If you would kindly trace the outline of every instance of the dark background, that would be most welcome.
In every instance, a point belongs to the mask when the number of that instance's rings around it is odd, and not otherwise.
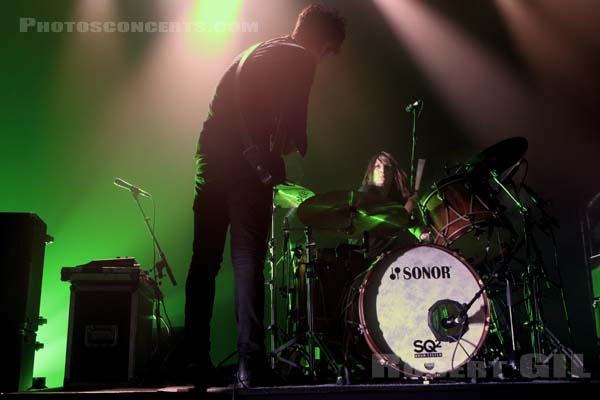
[[[46,348],[37,354],[35,376],[47,376],[50,387],[62,383],[68,311],[68,285],[59,281],[59,268],[117,256],[135,256],[146,270],[153,264],[152,246],[141,218],[128,193],[111,185],[118,176],[152,192],[157,204],[156,231],[179,282],[175,288],[166,279],[162,286],[173,325],[183,324],[183,287],[191,252],[192,198],[195,144],[213,92],[222,72],[235,55],[253,43],[290,32],[300,9],[309,2],[256,0],[221,2],[199,1],[81,1],[30,1],[5,3],[2,19],[2,145],[0,149],[0,210],[37,212],[57,241],[47,248],[41,310],[50,323],[39,331]],[[591,360],[597,357],[588,278],[581,240],[580,223],[586,203],[600,190],[598,118],[600,34],[596,28],[600,6],[588,0],[476,1],[347,0],[322,2],[339,9],[348,22],[348,35],[341,54],[324,62],[318,71],[311,97],[309,116],[309,152],[304,160],[292,156],[288,166],[290,178],[317,193],[357,187],[369,157],[379,150],[388,150],[409,170],[412,120],[403,107],[419,98],[426,104],[418,122],[417,157],[427,159],[421,192],[447,175],[443,167],[463,162],[489,146],[511,136],[524,136],[529,142],[527,184],[552,203],[548,211],[561,222],[557,235],[560,269],[571,319],[573,342],[569,336],[554,293],[545,314],[562,341]],[[47,21],[115,20],[256,23],[250,32],[230,30],[194,33],[64,33],[19,32],[19,22],[24,16]],[[214,324],[215,348],[212,355],[217,362],[235,348],[231,267],[226,260],[220,277]],[[556,281],[560,275],[552,263],[551,246],[544,244],[548,274]],[[147,212],[152,215],[152,204],[144,202]]]

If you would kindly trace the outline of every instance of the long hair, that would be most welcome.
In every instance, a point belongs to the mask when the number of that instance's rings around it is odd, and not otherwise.
[[[407,173],[401,169],[396,159],[389,153],[385,151],[380,151],[371,158],[368,164],[363,178],[362,185],[372,185],[374,181],[372,181],[375,164],[379,158],[385,166],[390,166],[393,172],[394,184],[391,188],[390,193],[390,197],[400,196],[404,199],[410,198],[410,191],[408,185]]]

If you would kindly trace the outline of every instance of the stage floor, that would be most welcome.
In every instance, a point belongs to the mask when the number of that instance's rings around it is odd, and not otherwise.
[[[233,398],[256,399],[369,399],[395,399],[401,397],[405,400],[419,399],[420,400],[485,399],[531,398],[543,396],[576,396],[580,395],[593,396],[594,391],[600,389],[600,380],[587,380],[572,379],[568,380],[497,381],[481,382],[434,381],[429,383],[413,382],[348,385],[329,384],[284,386],[244,389],[231,387],[217,388],[209,388],[203,399],[229,399]],[[199,393],[192,390],[192,386],[167,386],[155,388],[110,388],[90,390],[61,389],[63,388],[5,394],[1,397],[6,399],[41,398],[46,400],[70,398],[97,397],[116,399],[140,398],[140,396],[162,398],[169,397],[182,399],[199,397]]]

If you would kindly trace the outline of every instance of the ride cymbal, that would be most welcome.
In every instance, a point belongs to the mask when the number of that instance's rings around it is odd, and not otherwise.
[[[528,146],[528,141],[523,137],[513,137],[501,141],[487,148],[467,161],[461,170],[470,173],[479,173],[493,171],[500,174],[518,162],[523,156],[527,150]]]

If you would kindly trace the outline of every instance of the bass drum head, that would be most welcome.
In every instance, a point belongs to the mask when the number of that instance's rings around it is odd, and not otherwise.
[[[484,290],[468,311],[465,323],[460,323],[459,316],[463,304],[469,303],[484,285],[476,272],[465,260],[452,251],[435,245],[424,244],[412,248],[393,251],[382,256],[373,265],[360,286],[359,305],[359,314],[364,336],[370,348],[379,361],[410,376],[439,376],[450,372],[467,363],[481,348],[489,331],[490,317],[488,299]]]

